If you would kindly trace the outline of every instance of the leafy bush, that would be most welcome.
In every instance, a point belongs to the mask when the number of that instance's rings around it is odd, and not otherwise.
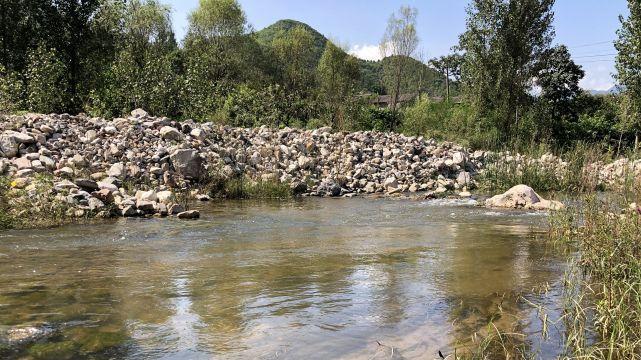
[[[7,71],[0,63],[0,113],[4,112],[8,113],[13,112],[23,107],[22,106],[23,85],[19,78],[17,73],[12,71]]]
[[[259,90],[254,89],[246,85],[241,85],[228,95],[223,108],[229,120],[231,125],[243,127],[251,127],[265,125],[273,127],[278,127],[286,122],[285,115],[285,109],[283,109],[285,95],[282,88],[277,85],[269,86]]]
[[[27,89],[27,103],[30,110],[40,112],[62,112],[68,107],[69,99],[67,98],[68,88],[67,69],[65,65],[61,60],[56,50],[47,48],[43,45],[41,45],[29,53],[28,58],[29,63],[26,71]]]
[[[401,125],[401,115],[399,112],[395,112],[388,108],[381,108],[370,105],[362,105],[354,114],[351,121],[350,130],[365,130],[388,131],[394,131]]]

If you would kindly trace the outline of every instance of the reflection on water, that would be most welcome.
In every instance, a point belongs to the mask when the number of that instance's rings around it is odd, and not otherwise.
[[[534,236],[543,227],[544,217],[530,213],[489,211],[463,203],[449,202],[444,203],[364,199],[338,200],[307,199],[288,203],[229,202],[207,205],[199,221],[125,219],[106,224],[0,234],[0,324],[8,327],[47,323],[57,329],[47,340],[18,348],[0,348],[6,356],[63,357],[196,358],[365,358],[389,358],[392,347],[399,358],[433,358],[439,349],[446,353],[464,345],[492,319],[499,328],[531,334],[527,342],[533,351],[558,352],[558,346],[535,335],[540,326],[533,310],[516,301],[522,295],[535,302],[552,301],[565,265]],[[549,286],[553,289],[544,296],[533,290]]]

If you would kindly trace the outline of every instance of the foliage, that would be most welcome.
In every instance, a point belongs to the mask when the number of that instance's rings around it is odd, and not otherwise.
[[[401,93],[401,84],[405,78],[408,64],[410,59],[416,51],[419,41],[416,28],[416,20],[418,13],[416,8],[402,6],[399,10],[397,14],[392,14],[389,19],[386,30],[380,43],[380,50],[383,57],[389,57],[391,64],[389,67],[384,67],[385,72],[383,77],[386,90],[392,96],[391,107],[396,112],[398,100]]]
[[[566,304],[565,314],[566,332],[564,341],[568,357],[573,358],[600,359],[636,359],[641,351],[641,293],[639,289],[641,285],[641,234],[638,230],[641,225],[641,214],[638,209],[630,209],[625,202],[599,200],[593,194],[581,200],[582,205],[554,215],[550,220],[550,240],[555,243],[569,244],[575,247],[581,255],[572,262],[565,282]],[[619,209],[625,209],[622,213]]]
[[[552,150],[546,144],[532,145],[523,152],[528,155],[516,161],[517,152],[507,152],[496,154],[489,158],[485,169],[479,180],[480,187],[490,192],[501,192],[520,184],[527,184],[538,191],[587,192],[597,190],[598,179],[596,173],[586,171],[587,166],[604,159],[603,150],[580,142],[572,148],[561,153],[559,157],[564,160],[565,166],[561,167],[556,161],[546,161],[541,159],[551,156]]]
[[[14,220],[10,212],[10,208],[8,192],[10,189],[10,183],[8,178],[4,177],[0,177],[0,230],[4,229],[8,229],[14,227]]]
[[[215,198],[236,199],[286,199],[291,198],[293,194],[289,186],[276,180],[252,180],[242,174],[230,177],[225,176],[217,171],[213,171],[210,175],[204,186],[210,196]]]
[[[75,215],[70,213],[68,204],[60,200],[52,190],[53,186],[53,182],[51,177],[46,175],[36,175],[26,189],[19,189],[15,188],[15,183],[10,182],[7,178],[0,177],[0,229],[45,227],[59,225],[66,223],[72,220]]]
[[[346,122],[344,105],[349,105],[348,99],[352,97],[360,75],[357,60],[332,43],[328,41],[323,54],[320,60],[317,70],[320,96],[324,104],[330,119],[330,123],[335,128],[342,128]]]
[[[265,47],[271,47],[273,43],[277,38],[281,38],[285,35],[297,29],[304,29],[306,33],[310,35],[312,39],[311,46],[311,51],[313,60],[311,63],[312,67],[316,67],[320,61],[321,57],[325,50],[328,39],[310,26],[304,23],[298,21],[286,19],[287,20],[280,20],[273,24],[255,33],[254,36],[259,43]]]
[[[563,127],[567,122],[576,119],[577,113],[575,106],[575,100],[582,92],[579,86],[579,82],[585,74],[581,67],[575,64],[567,48],[563,44],[547,50],[542,56],[539,63],[539,69],[536,75],[536,83],[541,89],[541,93],[537,100],[539,115],[538,127],[544,133],[539,136],[545,138],[563,140],[563,134],[568,130]]]
[[[48,49],[43,44],[28,54],[28,65],[26,71],[26,90],[28,95],[27,104],[30,110],[41,112],[63,112],[67,107],[69,100],[67,93],[68,86],[67,71],[65,64],[61,61],[57,52],[55,49]]]
[[[239,83],[245,82],[249,76],[254,75],[252,61],[256,60],[254,56],[257,51],[255,42],[247,37],[246,33],[248,29],[245,15],[237,1],[233,0],[201,0],[199,8],[191,13],[188,31],[184,42],[185,74],[182,95],[183,112],[189,116],[198,119],[204,119],[213,116],[220,111],[229,92]]]
[[[178,50],[171,24],[169,8],[153,0],[131,0],[122,11],[123,24],[120,33],[120,44],[118,52],[110,67],[103,74],[102,87],[94,91],[91,96],[92,111],[98,114],[108,116],[116,116],[140,107],[148,110],[152,114],[176,116],[179,111],[179,97],[180,82],[177,70],[179,65]]]
[[[499,0],[493,1],[473,0],[467,10],[468,14],[466,31],[461,35],[459,47],[464,53],[464,60],[461,70],[465,94],[481,118],[491,121],[506,140],[512,138],[526,106],[530,101],[529,89],[541,58],[549,48],[554,33],[552,27],[553,14],[552,7],[554,0],[529,0],[517,1]]]
[[[628,6],[630,14],[627,19],[621,16],[620,19],[622,26],[617,32],[618,38],[615,42],[615,47],[618,52],[616,60],[616,66],[617,72],[616,77],[623,90],[624,100],[621,107],[622,121],[622,126],[625,130],[635,132],[635,148],[638,144],[638,134],[641,129],[641,2],[634,0],[628,0]]]
[[[229,122],[230,125],[242,127],[255,127],[263,125],[274,127],[279,127],[282,125],[289,125],[287,117],[287,110],[283,105],[287,103],[285,94],[281,86],[277,85],[272,85],[265,88],[258,89],[254,89],[245,85],[241,85],[229,94],[223,106],[225,117]]]
[[[314,83],[313,68],[314,70],[314,58],[313,45],[314,39],[311,33],[303,26],[297,26],[290,30],[277,34],[271,44],[274,54],[278,60],[280,68],[283,84],[286,92],[290,93],[297,92],[304,94],[310,90]]]
[[[22,108],[22,101],[23,85],[16,72],[8,71],[0,64],[0,113],[10,113]]]
[[[356,131],[361,130],[390,131],[394,131],[398,129],[401,123],[401,114],[388,108],[381,108],[373,106],[363,106],[358,109],[358,113],[353,115],[351,125],[351,129]]]
[[[443,75],[446,83],[446,101],[450,101],[451,92],[450,89],[450,84],[451,78],[459,82],[461,72],[460,68],[463,61],[462,55],[456,54],[450,54],[433,59],[429,61],[430,65]]]

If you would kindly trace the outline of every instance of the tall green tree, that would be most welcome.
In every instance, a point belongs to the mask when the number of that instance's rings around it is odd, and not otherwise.
[[[13,111],[21,109],[23,104],[22,98],[23,96],[23,82],[19,79],[17,71],[7,71],[0,63],[0,113],[9,113]]]
[[[51,0],[56,12],[52,24],[49,30],[54,41],[54,45],[67,69],[69,106],[69,111],[77,112],[81,110],[83,102],[89,91],[83,86],[94,74],[91,70],[91,62],[86,61],[95,50],[102,49],[99,43],[93,42],[92,29],[92,24],[101,6],[107,2],[103,0]]]
[[[68,70],[65,64],[61,59],[59,53],[54,49],[48,48],[44,45],[41,45],[28,54],[28,63],[25,76],[26,80],[27,104],[30,110],[43,113],[56,112],[60,113],[65,111],[69,107],[70,97],[69,86],[67,74]]]
[[[283,83],[286,91],[293,93],[297,92],[302,94],[306,94],[307,90],[314,85],[314,40],[312,34],[304,27],[299,25],[288,31],[283,31],[275,37],[272,43],[272,48],[277,59],[281,67],[281,74]]]
[[[29,51],[44,43],[54,46],[54,37],[58,35],[55,29],[57,22],[56,8],[51,0],[1,0],[0,5],[0,64],[8,71],[23,72],[27,65]]]
[[[177,45],[172,28],[169,8],[155,0],[130,0],[120,14],[121,26],[116,57],[102,79],[102,88],[94,93],[93,99],[96,110],[104,115],[120,115],[140,106],[153,114],[173,116],[177,115],[179,110],[179,70],[180,65]]]
[[[482,118],[491,120],[490,124],[505,138],[513,137],[523,112],[531,101],[530,91],[539,61],[549,48],[554,35],[552,24],[554,15],[553,10],[554,0],[473,0],[468,7],[466,30],[460,37],[459,49],[464,52],[464,62],[461,69],[464,89],[466,95]]]
[[[383,57],[389,57],[392,64],[388,69],[385,79],[387,91],[392,97],[391,107],[395,112],[397,106],[406,69],[418,46],[419,40],[416,28],[416,21],[418,14],[418,9],[404,6],[399,9],[398,13],[393,13],[389,18],[386,30],[380,43],[380,52]]]
[[[629,18],[620,17],[622,27],[617,32],[618,38],[615,42],[615,47],[618,51],[618,55],[616,59],[616,66],[617,72],[616,77],[623,90],[623,99],[621,109],[623,120],[621,126],[623,131],[629,131],[635,133],[635,150],[639,145],[639,132],[641,132],[641,3],[637,0],[628,0],[628,6],[630,13]]]
[[[539,68],[536,74],[535,82],[542,90],[537,100],[538,106],[535,115],[539,121],[537,125],[543,136],[561,142],[568,139],[568,127],[578,120],[578,112],[576,100],[582,93],[579,83],[585,74],[582,68],[573,61],[567,47],[563,45],[559,45],[550,49],[543,54],[539,63]]]
[[[338,128],[345,124],[345,115],[344,106],[349,105],[352,101],[352,96],[360,77],[359,65],[357,59],[350,55],[330,41],[328,41],[319,63],[317,71],[320,95],[324,102],[330,118],[331,123],[334,128]]]
[[[428,62],[433,67],[443,75],[445,81],[446,91],[446,101],[450,103],[450,81],[453,79],[458,81],[460,78],[460,71],[461,65],[463,61],[463,57],[458,54],[450,54],[433,59]]]
[[[184,42],[185,56],[185,82],[183,91],[185,108],[186,113],[198,118],[203,118],[215,114],[223,105],[227,95],[246,75],[245,71],[248,67],[248,59],[243,55],[247,45],[246,38],[248,27],[246,17],[239,3],[235,0],[200,0],[198,8],[190,14],[188,31]]]

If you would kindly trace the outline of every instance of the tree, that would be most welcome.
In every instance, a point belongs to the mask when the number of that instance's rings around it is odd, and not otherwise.
[[[569,110],[569,104],[580,95],[582,91],[579,86],[579,82],[586,75],[581,66],[576,64],[571,58],[569,51],[565,45],[559,45],[546,51],[542,56],[536,78],[536,83],[541,89],[540,99],[550,104],[552,111],[552,116],[563,115],[562,112]]]
[[[172,28],[169,8],[154,0],[130,0],[122,11],[120,17],[122,23],[119,35],[118,48],[116,57],[102,79],[103,87],[100,92],[94,92],[93,100],[97,111],[105,115],[119,115],[139,107],[144,108],[153,114],[176,116],[179,110],[178,49]]]
[[[458,81],[460,78],[460,68],[463,61],[463,57],[458,54],[451,54],[430,60],[430,65],[440,72],[444,76],[446,87],[446,100],[449,104],[450,98],[450,80],[453,78]]]
[[[359,79],[359,66],[356,58],[347,54],[343,49],[328,41],[319,63],[317,72],[318,76],[319,90],[331,118],[331,123],[333,127],[337,128],[344,117],[343,115],[342,106],[350,102],[350,98]]]
[[[489,119],[491,124],[504,136],[504,140],[513,136],[519,124],[520,115],[531,100],[530,91],[540,59],[549,48],[554,34],[552,23],[554,14],[552,8],[555,0],[473,0],[467,10],[467,21],[466,30],[460,37],[459,50],[464,51],[464,61],[461,68],[462,81],[466,95],[482,118]]]
[[[383,57],[391,57],[393,65],[392,69],[393,73],[388,76],[388,91],[392,97],[392,101],[391,105],[394,112],[396,108],[400,94],[402,80],[405,74],[405,69],[408,63],[409,58],[413,55],[417,48],[419,41],[416,30],[416,20],[418,13],[417,9],[403,6],[399,9],[398,14],[393,14],[389,17],[387,28],[380,43],[380,52]]]
[[[67,70],[68,98],[68,111],[80,111],[88,91],[84,86],[88,79],[95,75],[90,71],[92,63],[86,61],[91,53],[102,50],[101,43],[93,41],[92,24],[101,7],[109,2],[102,0],[52,0],[55,11],[52,21],[48,20],[45,24],[53,41],[53,45],[64,63]]]
[[[183,91],[185,111],[195,118],[202,118],[212,115],[224,105],[225,98],[244,77],[250,60],[245,57],[243,52],[246,44],[246,34],[248,29],[245,14],[236,0],[200,0],[198,9],[191,13],[189,17],[189,28],[184,42],[185,56],[185,82]]]
[[[581,95],[582,91],[579,86],[579,82],[585,74],[581,67],[574,62],[566,46],[560,45],[548,50],[542,55],[536,75],[536,84],[542,89],[537,101],[540,105],[536,115],[539,120],[539,126],[542,130],[547,131],[549,136],[559,141],[567,140],[567,128],[570,122],[575,123],[578,119],[578,110],[576,106],[576,99]]]
[[[7,113],[20,109],[22,105],[22,82],[19,78],[18,74],[14,71],[7,71],[0,63],[0,113],[8,112]]]
[[[46,48],[43,44],[28,54],[28,65],[26,71],[26,77],[27,103],[30,110],[43,113],[50,112],[64,112],[68,105],[69,99],[68,95],[67,70],[66,66],[60,59],[58,52],[54,49]]]
[[[628,0],[628,7],[630,11],[630,16],[626,19],[621,15],[620,19],[622,26],[617,32],[618,38],[615,42],[615,47],[618,51],[616,62],[617,73],[616,77],[623,90],[623,98],[621,110],[623,117],[622,128],[635,133],[635,149],[637,149],[639,141],[639,131],[641,131],[641,3],[637,0]]]
[[[272,43],[272,47],[275,54],[281,67],[282,75],[282,80],[286,91],[293,93],[298,93],[303,96],[307,95],[307,90],[313,86],[314,80],[314,39],[310,32],[303,26],[298,25],[288,31],[283,31],[275,37]]]

